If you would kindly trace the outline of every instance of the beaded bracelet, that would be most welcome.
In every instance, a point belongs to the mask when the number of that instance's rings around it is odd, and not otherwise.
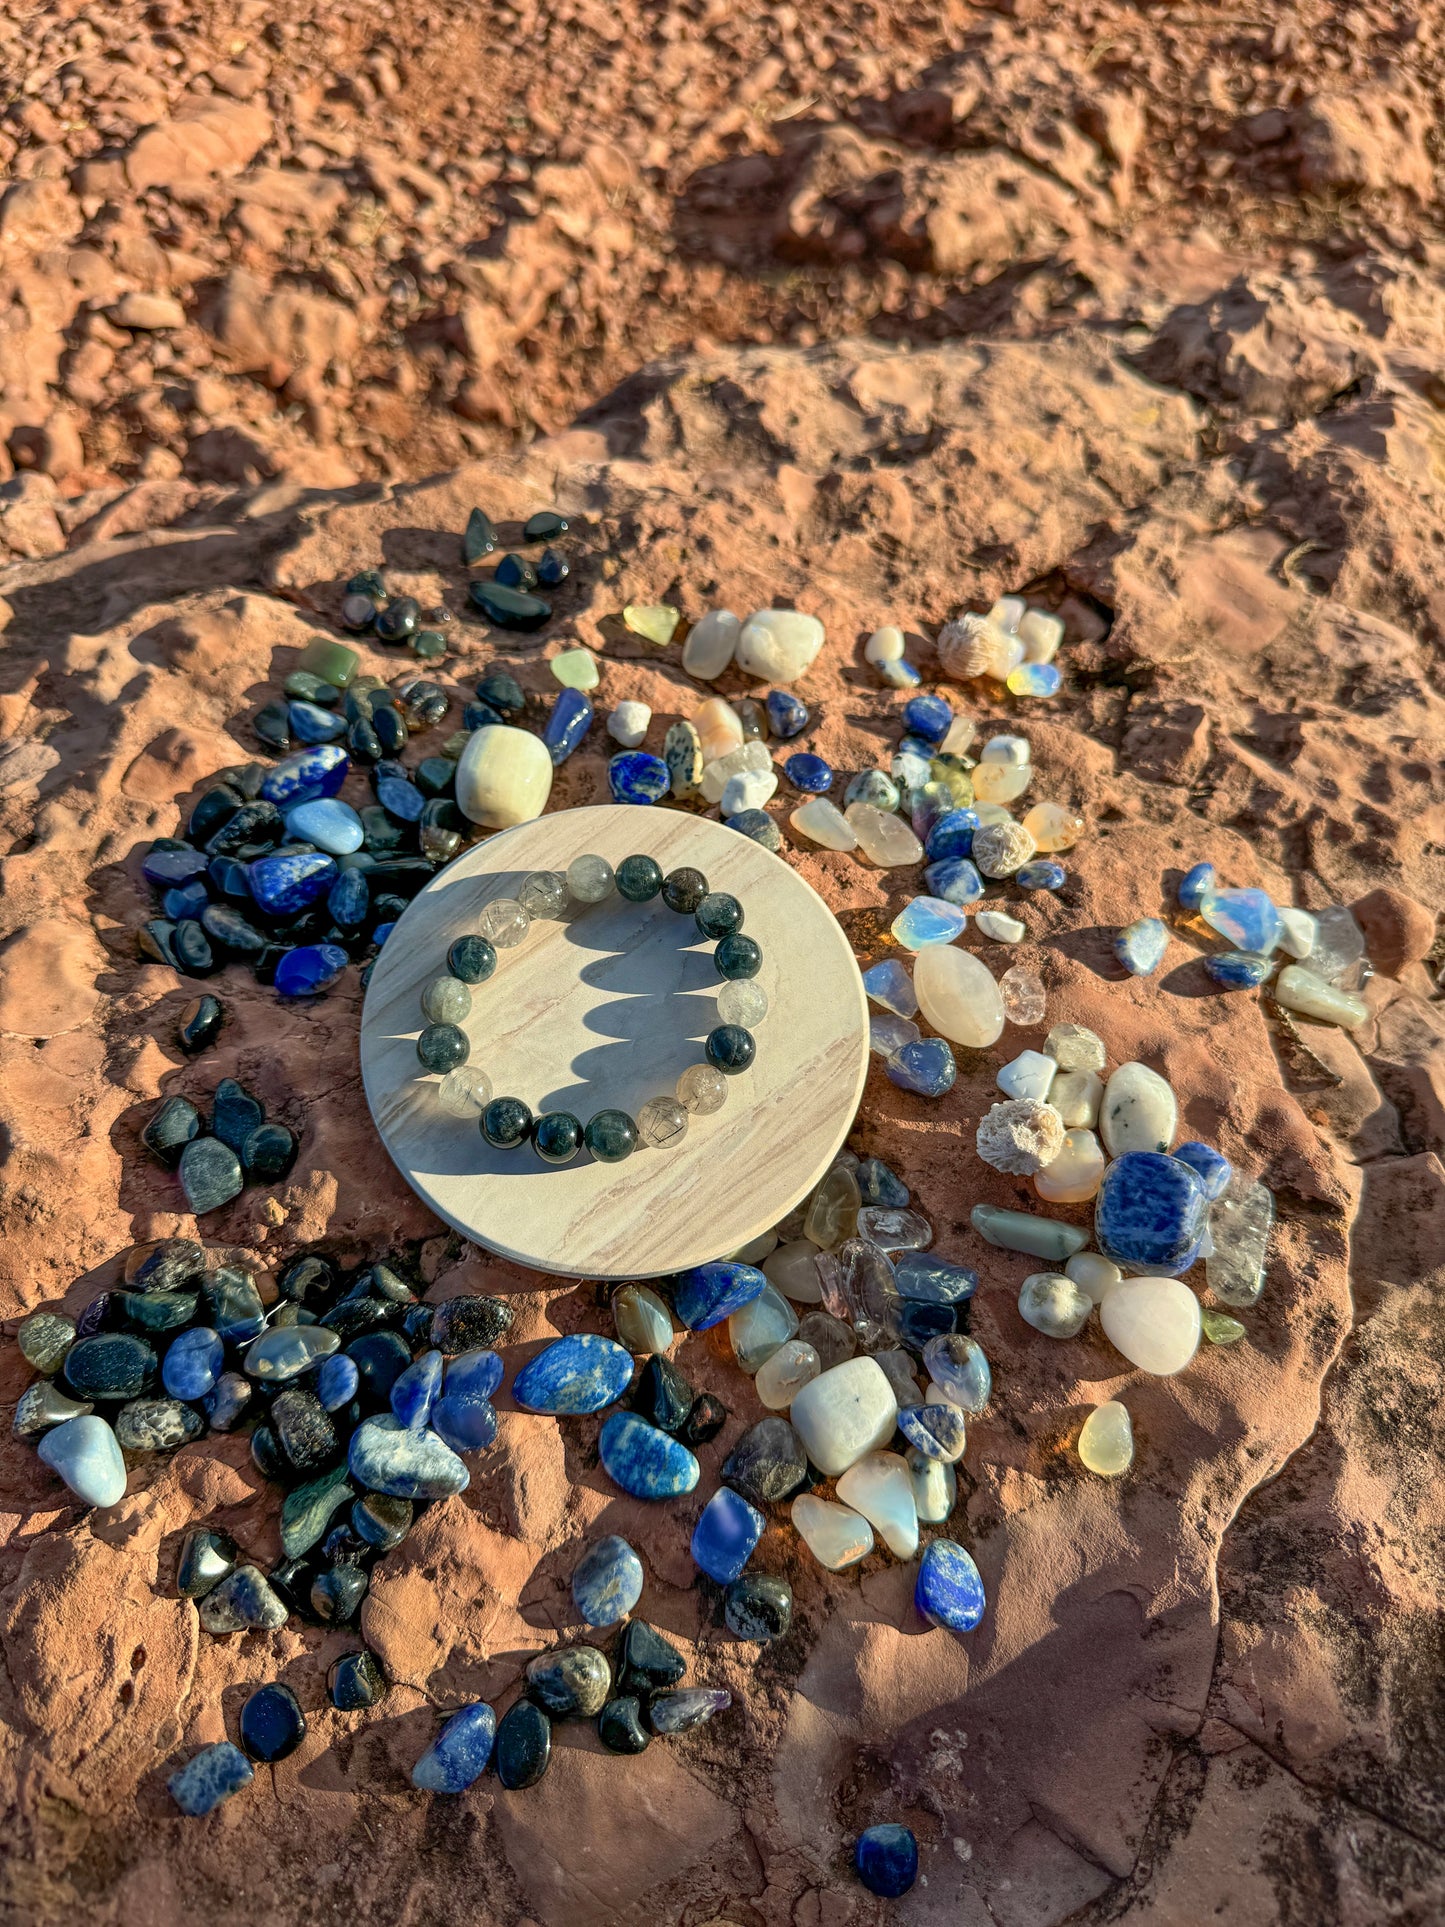
[[[748,1070],[757,1052],[752,1030],[768,1012],[768,996],[753,980],[762,965],[762,948],[742,932],[744,908],[731,894],[710,891],[706,876],[687,866],[665,874],[653,858],[634,854],[614,868],[597,854],[576,857],[564,876],[547,870],[527,876],[517,898],[496,899],[486,905],[478,921],[478,933],[457,938],[448,951],[447,972],[428,983],[420,999],[427,1024],[416,1041],[417,1056],[425,1072],[441,1073],[437,1100],[450,1115],[478,1121],[483,1138],[497,1149],[513,1149],[530,1142],[539,1159],[558,1166],[570,1162],[584,1146],[599,1162],[620,1162],[642,1143],[661,1150],[681,1142],[691,1117],[714,1114],[725,1101],[727,1078]],[[535,1115],[521,1098],[493,1096],[492,1082],[481,1068],[467,1064],[471,1043],[460,1025],[471,1009],[472,988],[493,976],[499,950],[520,945],[534,920],[561,918],[571,901],[584,906],[604,901],[613,891],[639,904],[659,896],[676,914],[692,916],[702,937],[715,942],[714,961],[723,982],[716,1001],[721,1022],[705,1039],[706,1062],[683,1070],[672,1095],[650,1098],[635,1119],[617,1107],[599,1111],[585,1124],[563,1110]]]

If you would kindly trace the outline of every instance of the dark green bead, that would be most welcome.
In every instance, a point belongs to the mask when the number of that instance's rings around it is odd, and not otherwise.
[[[733,895],[715,891],[703,898],[696,911],[696,923],[701,934],[707,939],[720,940],[730,937],[743,928],[744,908]]]
[[[670,872],[664,880],[662,891],[664,901],[674,912],[693,915],[708,894],[709,888],[705,875],[695,868],[683,867]]]
[[[552,612],[551,605],[546,599],[489,580],[472,582],[469,589],[469,600],[497,627],[527,631],[536,630],[548,620]]]
[[[519,1099],[508,1097],[495,1098],[486,1106],[481,1119],[481,1132],[486,1141],[496,1148],[512,1149],[526,1141],[531,1132],[532,1114],[528,1106]]]
[[[708,1062],[726,1075],[736,1075],[747,1070],[754,1061],[756,1050],[755,1041],[750,1032],[738,1025],[722,1025],[711,1031],[705,1041],[705,1052]]]
[[[387,593],[382,572],[376,568],[360,572],[352,577],[346,585],[346,593],[370,596],[374,600],[383,599]]]
[[[638,1144],[638,1131],[635,1121],[621,1109],[609,1108],[599,1112],[588,1121],[584,1135],[587,1148],[598,1162],[618,1162],[632,1154]]]
[[[521,713],[525,708],[525,695],[515,678],[503,669],[493,666],[486,671],[475,687],[477,698],[505,716]]]
[[[458,1026],[450,1024],[436,1024],[429,1026],[420,1033],[416,1046],[418,1058],[425,1071],[445,1073],[466,1062],[471,1048],[467,1036]]]
[[[529,543],[550,541],[559,535],[568,531],[569,525],[568,519],[555,511],[542,511],[530,517],[524,526],[523,539]]]
[[[735,932],[718,943],[714,953],[714,963],[719,975],[728,980],[749,979],[757,976],[762,964],[762,951],[756,941],[747,935]]]
[[[662,891],[664,883],[663,871],[653,858],[642,855],[633,855],[623,860],[615,871],[615,883],[619,894],[629,901],[641,903],[652,899]]]
[[[547,1163],[560,1165],[570,1162],[581,1150],[584,1138],[583,1125],[574,1115],[561,1111],[539,1115],[533,1126],[533,1144],[538,1156]]]
[[[459,937],[450,947],[447,958],[448,971],[468,985],[481,983],[493,974],[497,961],[496,951],[489,941],[478,935]]]
[[[536,588],[539,580],[536,569],[528,559],[514,553],[508,553],[502,557],[494,572],[493,581],[514,590],[530,591]]]
[[[410,646],[415,656],[421,661],[432,661],[439,660],[447,654],[448,646],[445,636],[432,629],[422,629],[417,631],[410,639]]]
[[[379,639],[388,643],[404,643],[416,633],[420,618],[420,606],[414,598],[402,596],[382,610],[375,619],[375,630]]]

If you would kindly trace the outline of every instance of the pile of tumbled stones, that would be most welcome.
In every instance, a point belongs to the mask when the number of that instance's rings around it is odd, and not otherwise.
[[[217,1209],[237,1197],[246,1183],[269,1186],[289,1175],[298,1154],[297,1138],[287,1125],[266,1118],[263,1104],[234,1079],[221,1079],[212,1096],[208,1130],[204,1127],[199,1109],[189,1097],[171,1094],[156,1107],[141,1134],[144,1145],[162,1166],[176,1173],[190,1210],[198,1215]],[[182,1036],[194,1035],[195,1025],[182,1022]]]

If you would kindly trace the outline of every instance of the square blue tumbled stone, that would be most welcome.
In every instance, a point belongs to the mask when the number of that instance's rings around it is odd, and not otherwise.
[[[1129,1152],[1116,1159],[1107,1169],[1097,1198],[1095,1222],[1098,1250],[1118,1264],[1149,1275],[1179,1276],[1196,1261],[1207,1224],[1208,1197],[1199,1173],[1181,1160],[1160,1152]]]

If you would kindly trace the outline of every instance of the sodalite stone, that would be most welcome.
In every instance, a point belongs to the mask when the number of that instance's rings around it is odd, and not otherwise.
[[[349,854],[361,848],[365,833],[361,819],[355,810],[336,798],[323,798],[294,807],[286,815],[286,829],[289,837],[314,844],[321,851],[336,856]]]
[[[1194,1140],[1179,1146],[1172,1153],[1173,1157],[1191,1167],[1199,1177],[1204,1187],[1207,1198],[1212,1201],[1220,1197],[1227,1188],[1233,1176],[1233,1168],[1230,1162],[1213,1147],[1201,1141]]]
[[[287,705],[287,714],[291,734],[304,744],[317,744],[333,742],[345,733],[348,727],[345,717],[305,700],[294,700]]]
[[[496,1351],[479,1349],[460,1354],[449,1361],[446,1368],[444,1390],[447,1397],[471,1399],[490,1399],[500,1385],[503,1375],[503,1363]]]
[[[788,780],[798,789],[810,794],[824,794],[830,789],[834,780],[834,770],[822,757],[806,752],[798,752],[786,759],[783,768]]]
[[[728,1585],[742,1573],[765,1528],[765,1516],[739,1494],[724,1485],[708,1501],[694,1529],[691,1542],[691,1554],[698,1567],[720,1585]]]
[[[391,1412],[400,1424],[411,1430],[423,1429],[429,1423],[432,1410],[441,1390],[443,1371],[442,1356],[439,1351],[432,1350],[424,1353],[402,1372],[392,1385],[390,1396]]]
[[[1115,1263],[1152,1275],[1174,1277],[1188,1269],[1198,1256],[1207,1224],[1208,1200],[1202,1179],[1190,1165],[1161,1152],[1126,1152],[1106,1169],[1096,1204],[1095,1227],[1098,1249]]]
[[[343,1352],[324,1359],[315,1382],[317,1395],[327,1412],[334,1412],[349,1404],[356,1395],[359,1384],[359,1372],[355,1361]]]
[[[338,873],[335,859],[320,852],[262,858],[250,866],[249,877],[255,901],[270,915],[281,916],[299,912],[328,892]]]
[[[254,1773],[252,1765],[239,1748],[229,1741],[221,1741],[205,1748],[169,1779],[168,1789],[177,1806],[189,1817],[203,1817],[225,1800],[251,1784]]]
[[[1067,881],[1067,872],[1062,865],[1050,859],[1041,859],[1025,864],[1015,875],[1014,880],[1022,889],[1059,891]]]
[[[583,691],[564,688],[556,699],[544,729],[542,739],[555,767],[568,758],[580,744],[590,728],[594,714],[594,706]]]
[[[979,813],[974,808],[957,808],[949,811],[935,821],[927,834],[925,845],[925,857],[929,863],[960,859],[971,854],[974,835],[981,823]]]
[[[187,846],[153,848],[143,860],[142,873],[148,883],[158,886],[184,884],[207,870],[209,860],[203,852]]]
[[[972,1297],[978,1287],[979,1280],[977,1272],[968,1267],[948,1262],[923,1251],[910,1251],[899,1254],[895,1264],[895,1282],[900,1295],[906,1299],[919,1302],[955,1306]]]
[[[1208,862],[1202,862],[1193,866],[1182,879],[1178,889],[1178,900],[1182,909],[1191,913],[1199,910],[1205,897],[1213,891],[1215,876],[1214,866]]]
[[[935,1625],[957,1632],[968,1632],[977,1627],[983,1616],[986,1604],[983,1582],[977,1566],[967,1550],[946,1539],[930,1541],[923,1554],[915,1587],[915,1602],[921,1615]]]
[[[940,743],[953,722],[953,711],[946,700],[936,695],[925,694],[912,697],[903,707],[902,718],[905,730],[931,744]]]
[[[688,1328],[694,1331],[707,1331],[759,1296],[768,1282],[763,1272],[755,1267],[733,1261],[720,1261],[697,1267],[682,1275],[674,1294],[674,1305],[677,1315]]]
[[[860,1835],[855,1847],[855,1865],[860,1881],[870,1891],[884,1898],[897,1898],[909,1890],[916,1882],[918,1867],[918,1851],[915,1837],[910,1830],[900,1825],[885,1824],[871,1827]]]
[[[918,950],[935,943],[951,944],[967,927],[967,918],[962,909],[937,897],[921,896],[911,900],[893,922],[892,934],[899,943],[911,950]]]
[[[917,1013],[918,1001],[911,976],[901,963],[894,960],[886,960],[873,966],[861,975],[865,991],[870,1000],[905,1019],[910,1019]]]
[[[1265,956],[1276,948],[1282,936],[1282,925],[1276,906],[1264,890],[1251,888],[1219,891],[1209,890],[1200,900],[1199,911],[1204,921],[1240,951]]]
[[[632,1414],[614,1413],[604,1421],[599,1437],[599,1452],[604,1471],[623,1490],[640,1499],[659,1500],[682,1495],[694,1489],[700,1474],[699,1461],[683,1444]]]
[[[574,1604],[580,1617],[587,1626],[604,1627],[617,1624],[631,1612],[640,1598],[644,1580],[643,1568],[636,1553],[626,1540],[617,1535],[609,1535],[590,1548],[574,1570],[571,1587]]]
[[[1214,980],[1226,989],[1248,989],[1260,987],[1271,973],[1274,967],[1270,958],[1234,950],[1207,955],[1204,960],[1205,969]]]
[[[377,800],[389,816],[403,823],[419,822],[425,808],[426,798],[414,784],[396,775],[377,776],[374,786]]]
[[[285,810],[316,799],[335,796],[341,789],[349,768],[349,760],[344,750],[335,744],[322,744],[299,752],[282,759],[261,783],[260,799]]]
[[[334,984],[344,972],[350,960],[347,952],[336,944],[325,943],[298,947],[285,953],[277,963],[273,986],[281,996],[300,997],[320,994]]]
[[[959,907],[978,901],[984,893],[983,881],[976,867],[968,857],[930,862],[924,867],[923,880],[932,897]]]
[[[966,1443],[966,1420],[961,1410],[948,1404],[936,1403],[931,1405],[903,1406],[899,1413],[899,1429],[912,1447],[926,1458],[943,1463],[953,1463],[962,1456]]]
[[[1149,976],[1156,970],[1167,950],[1169,935],[1167,927],[1160,919],[1148,917],[1138,919],[1118,931],[1113,941],[1115,956],[1125,969],[1137,976]]]
[[[661,758],[640,750],[632,750],[613,756],[608,763],[608,783],[614,802],[622,804],[647,805],[658,803],[669,793],[671,779],[668,766]]]
[[[952,1087],[957,1075],[956,1063],[949,1045],[944,1039],[928,1038],[905,1043],[887,1059],[887,1073],[891,1081],[902,1088],[930,1098],[942,1096]]]
[[[166,1391],[173,1397],[186,1401],[194,1401],[208,1394],[216,1384],[224,1365],[224,1346],[218,1333],[211,1328],[199,1327],[180,1333],[167,1350],[162,1366],[162,1381]]]
[[[633,1356],[613,1340],[595,1334],[575,1334],[557,1340],[527,1362],[517,1374],[512,1388],[515,1401],[530,1411],[559,1415],[585,1414],[599,1411],[618,1400],[632,1379]]]
[[[93,1506],[113,1506],[125,1495],[126,1471],[115,1433],[105,1420],[92,1414],[68,1419],[43,1434],[37,1447],[37,1457],[59,1476],[82,1503]]]
[[[442,1498],[464,1490],[470,1482],[470,1471],[438,1435],[429,1431],[411,1431],[389,1416],[366,1419],[352,1435],[347,1461],[353,1478],[368,1489],[396,1497],[415,1499]]]
[[[499,1426],[497,1415],[489,1399],[452,1395],[445,1391],[432,1410],[431,1427],[444,1442],[456,1453],[481,1451],[490,1446],[496,1438]]]
[[[783,740],[795,738],[809,723],[809,711],[801,699],[788,690],[776,689],[769,692],[766,701],[768,720],[774,735]]]
[[[412,1784],[420,1790],[442,1793],[460,1793],[470,1787],[485,1771],[492,1757],[497,1725],[494,1709],[486,1702],[478,1702],[459,1711],[450,1718],[412,1770]]]

